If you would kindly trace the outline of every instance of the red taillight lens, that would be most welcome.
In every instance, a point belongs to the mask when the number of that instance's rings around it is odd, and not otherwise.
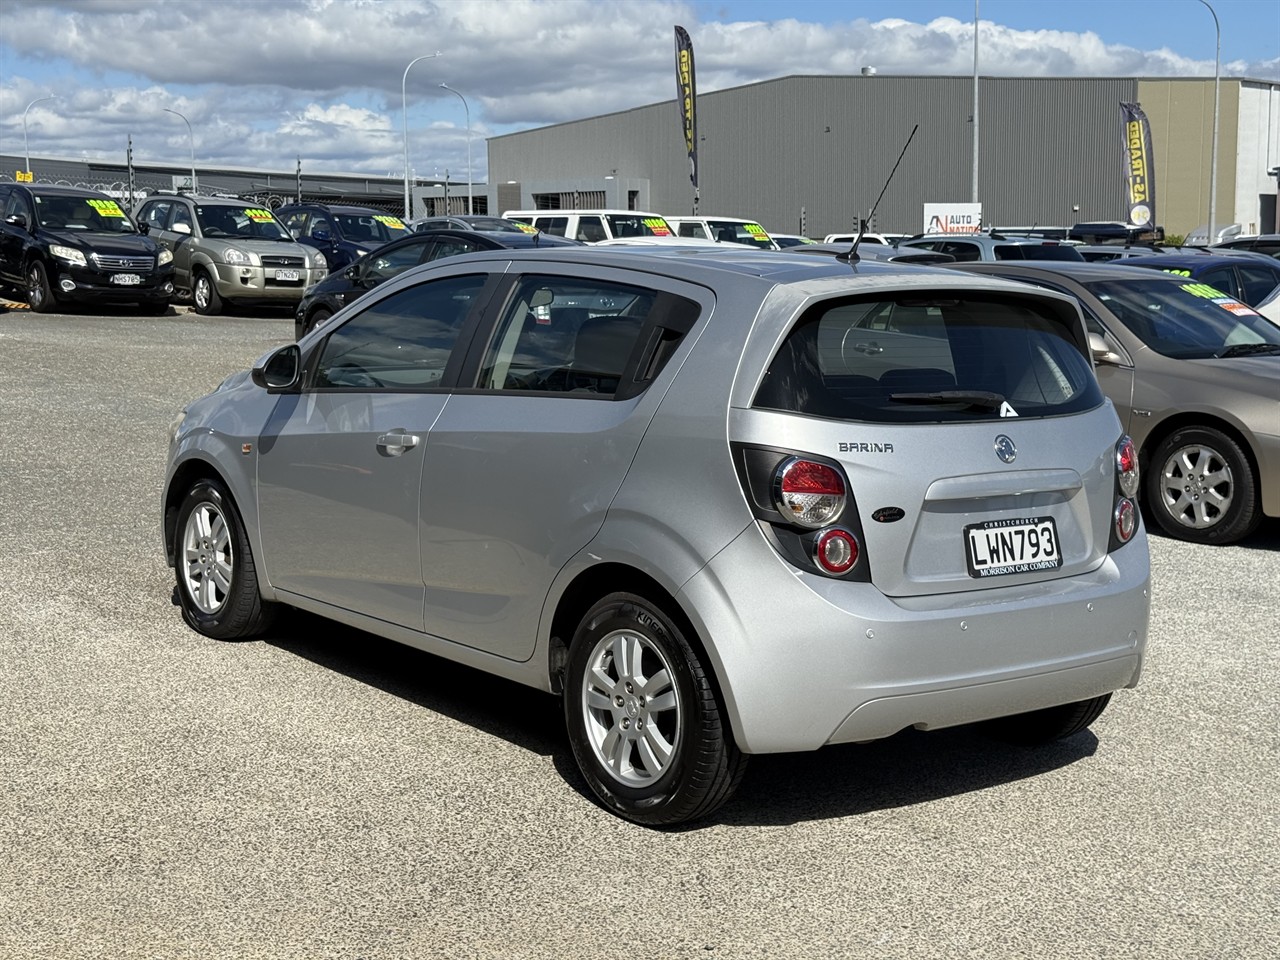
[[[857,563],[859,555],[858,542],[850,532],[842,529],[831,529],[820,534],[814,543],[814,559],[820,568],[829,573],[836,575],[844,574]]]
[[[1121,543],[1126,543],[1133,537],[1137,526],[1137,510],[1133,501],[1127,498],[1121,498],[1117,503],[1114,514],[1114,525],[1115,535]]]
[[[781,464],[775,478],[775,499],[778,510],[790,521],[809,527],[819,527],[837,520],[844,508],[846,489],[843,477],[838,470],[829,465],[793,457]]]
[[[1124,435],[1116,445],[1116,457],[1117,479],[1121,492],[1127,497],[1134,497],[1138,491],[1139,481],[1139,469],[1136,449],[1130,437]]]

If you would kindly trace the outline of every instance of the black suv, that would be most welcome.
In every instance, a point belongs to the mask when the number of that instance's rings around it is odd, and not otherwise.
[[[61,302],[136,303],[149,313],[167,313],[174,290],[172,256],[135,225],[116,200],[94,190],[53,184],[0,184],[0,285],[16,288],[34,311],[53,312]]]
[[[283,206],[274,212],[297,241],[322,251],[331,272],[338,270],[383,244],[407,236],[410,232],[400,218],[372,208],[360,206],[315,204],[304,203]]]

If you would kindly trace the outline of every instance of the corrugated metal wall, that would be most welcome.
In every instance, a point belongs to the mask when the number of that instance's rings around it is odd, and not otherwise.
[[[754,217],[774,232],[800,232],[802,207],[809,236],[844,230],[868,214],[915,123],[920,128],[881,204],[874,226],[885,231],[918,232],[922,227],[922,203],[972,199],[972,77],[790,77],[698,96],[701,213]],[[1069,224],[1081,220],[1124,218],[1123,145],[1118,101],[1136,99],[1137,80],[984,78],[980,82],[980,194],[986,221],[995,224]],[[620,113],[489,139],[490,182],[519,181],[526,194],[539,191],[538,183],[573,177],[625,177],[649,181],[648,208],[671,215],[689,212],[693,197],[675,103],[668,101]]]

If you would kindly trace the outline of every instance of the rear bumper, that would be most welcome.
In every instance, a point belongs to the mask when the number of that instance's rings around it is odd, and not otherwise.
[[[1149,556],[1144,532],[1088,574],[1034,584],[897,600],[883,596],[873,585],[840,582],[800,573],[780,560],[753,525],[684,586],[680,599],[704,642],[717,676],[738,745],[747,753],[812,750],[825,744],[883,738],[909,726],[934,729],[1073,702],[1137,684],[1141,672],[1149,621]]]

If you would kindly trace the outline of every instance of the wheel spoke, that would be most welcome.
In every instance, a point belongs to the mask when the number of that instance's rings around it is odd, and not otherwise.
[[[660,775],[664,771],[672,756],[674,749],[655,726],[646,725],[643,736],[637,743],[639,755],[643,766],[648,773],[655,777]]]
[[[620,680],[634,679],[640,661],[641,645],[640,639],[632,634],[620,633],[615,637],[612,649],[616,671]]]
[[[596,690],[608,697],[615,685],[615,680],[606,674],[602,668],[596,663],[591,668],[588,674],[587,683]]]
[[[217,560],[211,572],[211,578],[217,586],[220,591],[225,594],[229,591],[232,574],[232,567],[227,563],[221,560]]]
[[[586,700],[586,704],[589,709],[605,712],[611,711],[613,704],[612,699],[604,692],[596,688],[590,688],[585,692]]]

